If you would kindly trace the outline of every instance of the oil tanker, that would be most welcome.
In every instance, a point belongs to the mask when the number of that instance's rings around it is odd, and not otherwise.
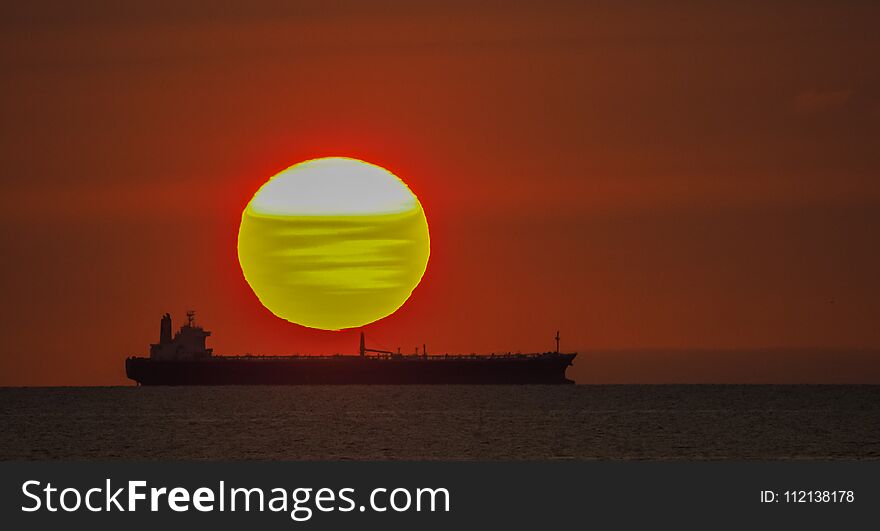
[[[372,384],[389,385],[412,384],[568,384],[575,383],[564,376],[577,354],[559,352],[559,333],[555,334],[556,351],[527,354],[455,355],[429,355],[424,345],[421,352],[410,354],[367,348],[362,331],[359,352],[351,355],[233,356],[215,356],[212,349],[206,347],[206,340],[212,333],[195,324],[195,313],[187,312],[187,321],[172,337],[172,318],[167,312],[161,317],[159,343],[151,344],[149,357],[130,357],[125,360],[126,376],[140,385],[295,385]]]

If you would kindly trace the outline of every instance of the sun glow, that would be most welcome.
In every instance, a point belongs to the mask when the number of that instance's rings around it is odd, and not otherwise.
[[[335,157],[311,160],[293,166],[274,176],[259,189],[243,212],[238,241],[238,256],[245,278],[263,305],[277,316],[308,327],[332,330],[361,326],[390,315],[406,301],[424,274],[430,253],[429,231],[423,208],[414,194],[398,177],[383,168],[355,159]]]

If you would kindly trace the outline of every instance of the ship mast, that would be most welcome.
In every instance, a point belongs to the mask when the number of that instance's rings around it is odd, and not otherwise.
[[[555,339],[556,343],[556,349],[555,353],[558,354],[559,352],[559,350],[560,334],[558,330],[556,333]]]

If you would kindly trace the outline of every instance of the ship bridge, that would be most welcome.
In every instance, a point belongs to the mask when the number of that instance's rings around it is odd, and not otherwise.
[[[172,338],[172,320],[169,313],[164,314],[160,323],[160,335],[158,344],[150,344],[150,358],[156,360],[185,360],[202,359],[211,357],[213,350],[206,347],[206,339],[212,333],[195,324],[195,311],[187,311],[187,323],[181,326],[177,333]]]

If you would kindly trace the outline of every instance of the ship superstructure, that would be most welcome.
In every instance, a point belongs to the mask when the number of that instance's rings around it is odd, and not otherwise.
[[[195,311],[187,311],[187,323],[181,327],[177,333],[172,337],[172,320],[170,314],[166,313],[162,316],[160,323],[160,334],[158,343],[150,345],[150,360],[181,360],[206,359],[212,356],[213,350],[206,348],[206,338],[212,334],[195,324]]]

